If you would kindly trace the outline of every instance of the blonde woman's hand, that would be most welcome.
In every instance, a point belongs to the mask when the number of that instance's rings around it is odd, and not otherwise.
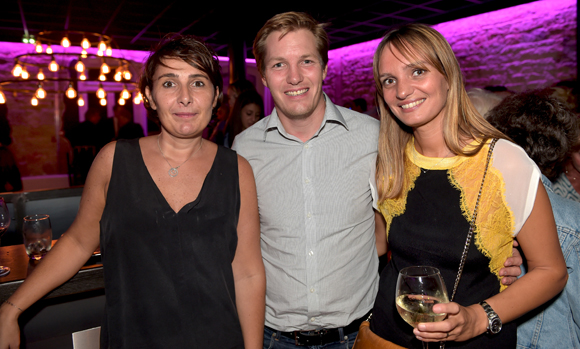
[[[454,302],[438,304],[433,307],[434,312],[439,313],[446,313],[447,317],[444,321],[429,323],[421,323],[414,329],[414,333],[418,340],[427,342],[448,341],[464,341],[475,337],[485,332],[487,327],[487,317],[482,307],[477,304],[468,307],[464,307]]]

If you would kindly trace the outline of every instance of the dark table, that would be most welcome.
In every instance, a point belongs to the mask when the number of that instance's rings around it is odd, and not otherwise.
[[[74,276],[62,285],[52,291],[22,314],[19,321],[22,333],[22,342],[27,349],[72,348],[72,340],[71,333],[99,326],[103,315],[104,303],[104,285],[103,268],[100,262],[100,256],[90,258],[87,264]],[[0,247],[0,265],[11,267],[11,272],[7,275],[0,278],[0,302],[7,300],[41,261],[30,261],[22,244],[11,246]]]
[[[0,303],[8,299],[24,280],[42,260],[38,261],[32,261],[28,258],[23,245],[15,245],[0,247],[0,265],[11,267],[11,272],[7,275],[0,278]],[[85,265],[78,273],[65,283],[48,294],[44,298],[51,298],[61,296],[66,296],[100,289],[104,289],[103,269],[99,259],[95,264],[90,264],[92,257],[88,265]]]

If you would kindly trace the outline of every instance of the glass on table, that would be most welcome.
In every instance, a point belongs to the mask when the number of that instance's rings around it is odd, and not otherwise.
[[[38,260],[42,258],[52,247],[52,229],[49,215],[45,214],[38,214],[24,217],[24,222],[22,230],[23,240],[26,252],[31,259]]]
[[[4,199],[0,196],[0,239],[3,235],[8,229],[10,225],[11,221],[10,215],[6,204]],[[1,266],[0,264],[0,277],[6,275],[10,273],[10,269],[9,267]]]
[[[396,307],[398,312],[405,321],[414,327],[423,322],[433,322],[442,321],[446,315],[445,313],[434,313],[432,309],[435,304],[449,302],[446,287],[440,272],[437,268],[426,266],[413,266],[402,269],[399,273],[396,288]],[[428,344],[423,341],[423,348],[428,348]]]

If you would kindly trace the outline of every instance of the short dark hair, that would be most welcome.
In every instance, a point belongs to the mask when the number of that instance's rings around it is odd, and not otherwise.
[[[487,120],[494,126],[513,140],[516,144],[520,145],[537,165],[545,176],[552,180],[556,178],[562,173],[565,160],[569,157],[573,146],[577,143],[580,131],[577,117],[558,100],[549,96],[550,90],[536,90],[507,97],[497,106],[488,112]]]
[[[180,35],[168,34],[159,44],[149,57],[144,65],[140,83],[140,90],[144,101],[144,105],[152,116],[156,116],[157,112],[151,107],[145,93],[147,86],[152,92],[153,84],[153,77],[159,65],[167,66],[161,61],[165,59],[180,59],[197,69],[207,74],[214,87],[218,88],[219,94],[218,101],[212,112],[213,114],[219,107],[222,99],[223,87],[223,81],[220,69],[219,61],[216,53],[202,40],[190,35]]]
[[[328,62],[329,38],[324,28],[326,24],[317,22],[313,17],[306,13],[300,12],[287,12],[276,15],[267,21],[257,34],[253,44],[253,52],[256,59],[257,66],[262,76],[264,76],[266,51],[266,41],[269,35],[277,31],[281,31],[280,40],[288,33],[301,29],[305,29],[311,32],[315,36],[317,50],[323,65],[323,69],[327,66]]]

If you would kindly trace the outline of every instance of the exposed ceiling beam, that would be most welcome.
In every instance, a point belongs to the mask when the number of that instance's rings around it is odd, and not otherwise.
[[[26,22],[22,5],[21,0],[18,0],[18,4],[20,12],[21,18],[22,23],[25,35],[28,36],[28,30]]]
[[[150,28],[153,24],[163,16],[165,12],[171,8],[173,6],[174,2],[170,4],[162,11],[148,24],[132,39],[130,43],[133,44]]]
[[[126,0],[122,0],[117,7],[106,25],[101,34],[106,34],[106,32],[113,21],[116,17],[120,11],[121,7],[122,7]]]

